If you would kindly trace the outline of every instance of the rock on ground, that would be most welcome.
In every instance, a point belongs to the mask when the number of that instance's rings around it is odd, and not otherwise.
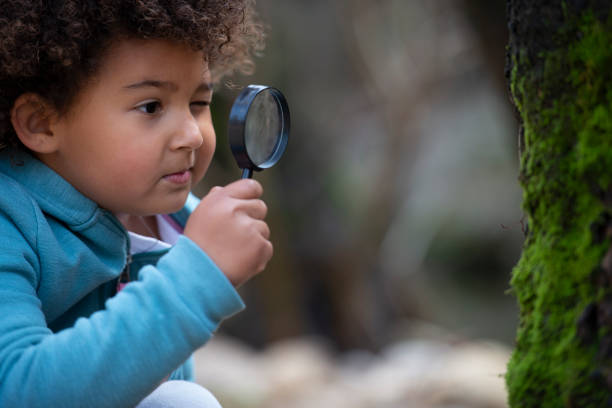
[[[406,340],[393,344],[377,355],[362,350],[338,355],[331,352],[322,341],[310,338],[287,340],[270,346],[263,351],[255,351],[231,338],[217,336],[195,353],[196,380],[215,394],[225,408],[312,408],[411,408],[507,408],[503,374],[511,351],[502,345],[482,341],[451,343],[438,340]]]

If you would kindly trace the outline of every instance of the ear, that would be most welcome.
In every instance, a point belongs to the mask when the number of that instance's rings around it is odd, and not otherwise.
[[[20,141],[29,149],[34,152],[43,154],[54,152],[58,146],[58,138],[54,134],[52,128],[52,121],[55,116],[55,111],[48,102],[38,95],[33,93],[26,93],[19,96],[15,101],[11,111],[11,122]]]

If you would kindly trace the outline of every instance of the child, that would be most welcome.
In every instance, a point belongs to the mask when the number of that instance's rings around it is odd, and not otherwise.
[[[199,203],[189,189],[203,177],[214,153],[215,137],[210,111],[212,83],[235,69],[249,71],[252,53],[262,41],[261,27],[253,21],[253,3],[248,0],[102,0],[0,1],[0,313],[0,407],[127,407],[166,404],[176,395],[175,406],[195,405],[219,406],[213,398],[195,384],[165,380],[193,380],[191,353],[209,339],[222,320],[244,308],[234,288],[263,270],[272,253],[261,186],[251,179],[212,189]]]

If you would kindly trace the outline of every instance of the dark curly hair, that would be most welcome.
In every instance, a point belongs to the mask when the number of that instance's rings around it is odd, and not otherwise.
[[[33,92],[42,96],[61,114],[68,110],[85,81],[95,74],[102,56],[111,44],[121,38],[164,39],[185,44],[203,52],[215,79],[236,71],[248,74],[253,70],[253,54],[263,48],[263,29],[256,19],[253,0],[0,0],[0,147],[20,144],[10,122],[10,110],[16,98],[26,92]]]

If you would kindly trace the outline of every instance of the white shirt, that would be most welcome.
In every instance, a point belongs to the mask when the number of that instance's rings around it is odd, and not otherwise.
[[[145,236],[129,231],[128,232],[130,240],[130,254],[133,255],[138,253],[154,251],[167,249],[175,244],[181,234],[161,215],[156,215],[156,219],[161,240],[151,237]]]

